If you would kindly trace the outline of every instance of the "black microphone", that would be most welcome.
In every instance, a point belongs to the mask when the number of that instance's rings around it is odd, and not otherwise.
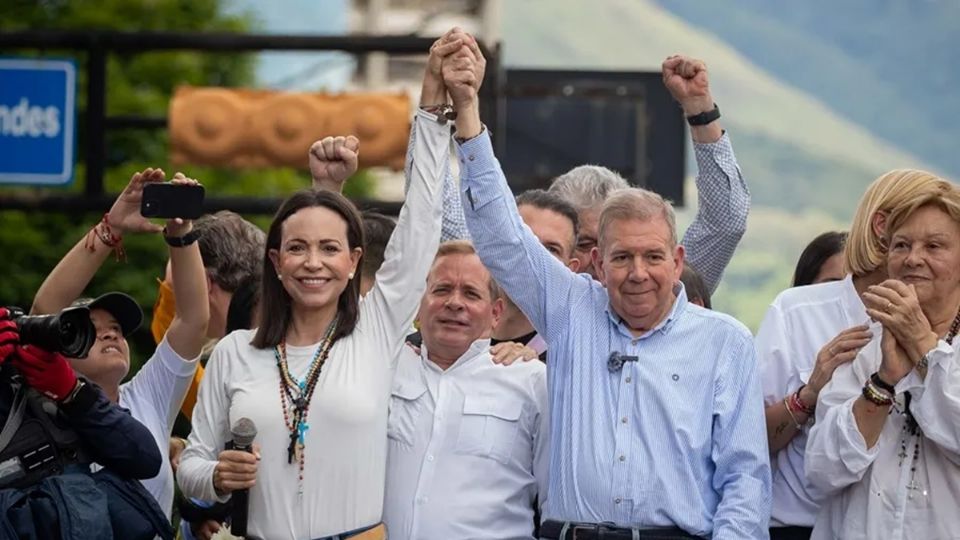
[[[231,522],[230,529],[233,536],[245,537],[247,533],[248,507],[249,489],[233,490],[231,498]],[[248,418],[244,417],[237,420],[231,428],[232,442],[232,449],[252,453],[252,444],[256,436],[257,431],[254,422]]]
[[[638,357],[636,356],[623,355],[617,351],[615,351],[610,354],[608,361],[608,370],[611,372],[619,372],[622,368],[624,363],[632,361],[634,362],[638,361]]]

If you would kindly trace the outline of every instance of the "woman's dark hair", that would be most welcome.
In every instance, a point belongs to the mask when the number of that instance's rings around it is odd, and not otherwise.
[[[253,310],[258,309],[260,294],[260,283],[259,276],[255,277],[249,277],[239,283],[232,296],[228,308],[226,319],[226,333],[228,334],[236,330],[242,330],[249,329],[253,326],[252,321]]]
[[[701,275],[691,266],[685,262],[680,279],[684,286],[689,301],[694,302],[699,300],[705,309],[712,309],[710,291],[706,285]]]
[[[842,253],[847,236],[846,232],[831,231],[822,234],[813,239],[802,252],[796,266],[793,281],[793,287],[812,284],[819,274],[823,265],[830,257]]]
[[[283,223],[292,215],[301,209],[315,207],[327,208],[341,216],[347,224],[347,235],[348,249],[363,248],[364,238],[361,215],[353,204],[341,194],[325,190],[305,190],[293,194],[281,204],[268,230],[263,262],[260,302],[260,324],[251,345],[258,348],[267,348],[275,346],[283,340],[291,319],[291,300],[278,277],[269,255],[271,249],[280,250]],[[358,273],[348,283],[338,300],[339,324],[333,336],[334,340],[351,334],[355,328],[359,316],[360,278]],[[362,267],[362,254],[357,267]]]

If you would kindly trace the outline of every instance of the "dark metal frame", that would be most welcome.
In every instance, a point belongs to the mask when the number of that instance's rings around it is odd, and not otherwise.
[[[124,129],[161,129],[166,127],[167,119],[162,117],[106,116],[107,60],[110,53],[136,53],[177,50],[191,50],[203,52],[314,51],[336,50],[356,54],[379,52],[394,54],[426,54],[436,38],[409,36],[333,36],[214,33],[27,30],[23,31],[0,33],[0,49],[69,50],[85,51],[87,63],[87,106],[85,112],[83,157],[87,168],[83,195],[38,194],[19,192],[0,194],[0,209],[55,211],[102,211],[108,209],[116,195],[105,193],[103,180],[106,164],[106,131]],[[487,60],[486,80],[481,90],[482,109],[486,123],[496,125],[492,120],[500,117],[496,96],[501,84],[499,47],[492,50],[481,43],[481,49]],[[282,199],[272,198],[212,196],[205,200],[205,210],[210,211],[229,209],[242,213],[272,214]],[[400,203],[370,200],[357,200],[358,206],[395,214],[399,212]]]

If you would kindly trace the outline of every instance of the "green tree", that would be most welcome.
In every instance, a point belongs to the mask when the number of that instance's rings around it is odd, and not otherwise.
[[[0,11],[0,31],[40,29],[203,32],[208,31],[248,31],[254,26],[249,15],[226,15],[222,0],[58,0],[32,1],[16,0]],[[165,116],[171,93],[178,85],[219,86],[245,86],[254,83],[253,58],[245,54],[212,54],[183,51],[131,54],[112,53],[108,58],[107,109],[109,115]],[[99,219],[100,213],[79,214],[35,213],[0,211],[0,252],[5,254],[4,268],[6,277],[0,284],[0,302],[28,307],[38,286],[64,253]],[[167,250],[159,237],[133,236],[125,239],[127,263],[107,262],[86,292],[92,295],[111,290],[122,290],[134,296],[142,306],[152,306],[156,296],[156,279],[162,276]],[[105,184],[108,193],[119,193],[134,171],[150,166],[160,166],[172,174],[172,168],[167,165],[167,137],[164,130],[127,130],[108,132]],[[203,180],[209,191],[280,194],[304,185],[305,178],[292,171],[271,171],[267,174],[206,169],[185,171]],[[78,69],[79,148],[83,148],[85,136],[82,111],[86,110],[86,59],[83,51],[59,50],[32,51],[8,50],[3,55],[65,57],[75,59]],[[134,372],[153,346],[146,323],[132,340]],[[83,189],[84,167],[80,153],[73,185],[58,191],[77,192]],[[34,188],[4,188],[25,194],[57,191]]]

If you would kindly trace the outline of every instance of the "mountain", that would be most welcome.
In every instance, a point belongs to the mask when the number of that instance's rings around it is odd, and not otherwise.
[[[764,0],[727,0],[723,2],[704,2],[696,0],[657,0],[661,6],[690,23],[711,32],[760,67],[781,80],[829,104],[836,113],[871,130],[881,138],[916,155],[953,178],[960,178],[960,154],[956,150],[956,141],[960,139],[960,100],[957,96],[960,74],[954,67],[960,46],[960,3],[950,0],[901,1],[891,0],[814,0],[781,4]]]
[[[769,15],[758,21],[750,18],[749,1],[724,3],[664,0],[662,5],[649,0],[607,0],[585,4],[573,0],[528,0],[503,3],[503,34],[505,61],[509,67],[573,69],[659,70],[660,62],[669,55],[680,52],[704,59],[710,69],[712,90],[724,114],[722,121],[731,136],[739,162],[754,199],[747,232],[714,298],[714,305],[756,328],[770,300],[790,284],[795,262],[806,243],[824,231],[845,229],[866,186],[884,171],[904,167],[933,168],[918,152],[908,151],[885,132],[854,120],[855,115],[837,113],[843,106],[813,91],[815,83],[800,85],[756,59],[770,49],[783,48],[782,55],[798,49],[805,26]],[[749,46],[730,38],[703,22],[729,3],[732,7],[724,20],[740,21],[739,31],[747,35],[754,24],[761,26]],[[913,115],[903,102],[888,97],[891,117]],[[822,63],[834,54],[826,43],[810,43]],[[696,211],[692,206],[678,213],[681,226],[689,222]],[[688,181],[688,201],[696,201],[692,183]],[[778,4],[760,12],[776,13]],[[877,92],[893,92],[887,87],[877,86]],[[791,4],[790,9],[807,9],[805,5]],[[693,14],[702,5],[704,13]]]

